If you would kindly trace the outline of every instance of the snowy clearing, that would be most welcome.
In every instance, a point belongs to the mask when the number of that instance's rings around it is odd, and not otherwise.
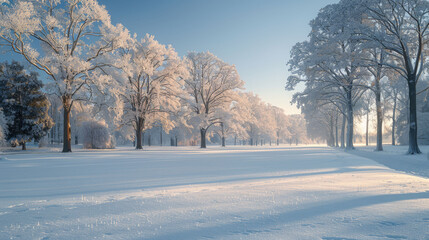
[[[354,239],[429,239],[429,179],[411,175],[390,169],[372,160],[334,149],[319,146],[297,147],[228,147],[224,149],[212,147],[203,150],[192,147],[154,147],[141,151],[124,148],[102,151],[87,151],[81,150],[68,154],[49,152],[34,152],[30,154],[5,154],[0,162],[0,239],[215,239],[321,239],[325,240]],[[389,156],[389,151],[380,155],[385,161]],[[428,168],[428,161],[421,166]],[[425,154],[429,149],[423,147]]]

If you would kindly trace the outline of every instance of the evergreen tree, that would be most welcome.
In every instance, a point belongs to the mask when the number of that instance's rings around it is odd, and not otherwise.
[[[37,73],[33,72],[27,74],[23,66],[16,62],[10,64],[6,63],[2,65],[2,71],[0,71],[0,108],[2,108],[7,121],[8,132],[6,136],[7,140],[16,145],[21,145],[23,150],[27,149],[25,144],[33,139],[37,141],[47,134],[53,124],[52,120],[48,114],[49,102],[46,96],[41,90],[43,84],[37,77]]]
[[[6,120],[3,113],[3,111],[0,107],[0,147],[4,144],[6,136],[7,130]]]

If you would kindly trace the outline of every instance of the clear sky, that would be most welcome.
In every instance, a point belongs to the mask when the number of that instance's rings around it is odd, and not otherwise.
[[[171,44],[182,57],[189,51],[209,51],[228,63],[236,65],[241,78],[246,82],[245,87],[247,91],[252,91],[260,95],[263,100],[273,105],[284,108],[287,114],[299,113],[298,109],[290,104],[292,93],[284,90],[285,83],[288,75],[286,64],[289,58],[289,52],[295,43],[305,40],[310,30],[308,23],[311,19],[315,18],[320,8],[339,1],[335,0],[191,0],[98,0],[101,4],[105,5],[111,16],[113,23],[121,23],[133,33],[137,33],[140,38],[147,33],[154,35],[159,42],[165,44]]]

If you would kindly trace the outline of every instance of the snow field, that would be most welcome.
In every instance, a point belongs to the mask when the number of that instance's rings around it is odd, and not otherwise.
[[[53,153],[9,154],[6,161],[0,162],[0,239],[319,239],[328,240],[351,239],[429,239],[429,179],[415,176],[392,170],[371,160],[329,148],[313,146],[309,147],[281,147],[265,148],[243,147],[211,148],[204,150],[189,147],[169,148],[152,147],[145,151],[122,149],[106,151],[79,151],[69,154]]]

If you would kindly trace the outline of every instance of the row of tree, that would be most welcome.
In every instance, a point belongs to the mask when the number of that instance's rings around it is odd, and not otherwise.
[[[57,96],[56,100],[52,99],[51,116],[57,120],[57,110],[62,109],[63,113],[62,120],[63,152],[71,152],[72,134],[71,125],[79,125],[82,121],[70,118],[73,112],[81,117],[103,119],[112,130],[133,128],[136,148],[141,150],[144,131],[156,125],[162,126],[165,131],[191,131],[198,130],[202,149],[206,147],[206,136],[212,129],[220,134],[224,140],[227,135],[234,135],[235,140],[250,138],[250,142],[268,140],[292,139],[292,131],[295,139],[304,135],[291,128],[284,113],[280,109],[265,104],[256,95],[241,92],[244,83],[240,78],[235,66],[226,63],[209,52],[191,53],[181,59],[171,46],[162,45],[149,35],[140,40],[120,24],[113,25],[106,9],[93,0],[39,1],[17,0],[1,2],[0,21],[0,34],[1,44],[23,57],[26,61],[49,77],[50,82],[44,86],[48,96]],[[128,134],[125,138],[131,138],[130,130],[122,130]],[[60,133],[59,129],[53,128],[50,133]]]
[[[370,106],[370,102],[364,100],[363,96],[374,99],[377,118],[376,122],[377,132],[377,151],[382,151],[383,109],[383,92],[385,101],[390,100],[393,104],[393,135],[395,131],[396,111],[399,89],[405,87],[397,82],[404,82],[409,91],[405,93],[407,103],[409,134],[409,154],[415,154],[420,153],[417,141],[418,137],[417,124],[417,95],[425,92],[428,88],[422,87],[421,91],[417,91],[419,80],[425,73],[429,47],[429,2],[422,0],[342,0],[337,4],[329,5],[320,10],[319,14],[310,24],[312,29],[309,35],[309,40],[295,44],[291,52],[291,59],[288,64],[293,75],[288,78],[286,89],[293,89],[301,82],[305,83],[305,90],[294,95],[294,100],[302,109],[309,121],[313,119],[324,119],[325,132],[330,145],[334,145],[334,135],[338,136],[338,119],[341,119],[341,143],[348,149],[353,149],[354,121],[359,105],[363,108]]]

